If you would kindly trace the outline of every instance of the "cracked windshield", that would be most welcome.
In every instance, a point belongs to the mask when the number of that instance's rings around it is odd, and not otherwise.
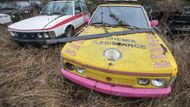
[[[142,8],[138,7],[130,7],[114,6],[116,7],[110,6],[112,7],[107,6],[103,6],[99,8],[93,17],[91,23],[91,25],[98,24],[108,26],[125,26],[131,28],[149,28],[148,23],[148,22],[145,16]]]
[[[42,15],[73,15],[73,3],[71,2],[53,2],[49,3],[44,9],[43,8]]]

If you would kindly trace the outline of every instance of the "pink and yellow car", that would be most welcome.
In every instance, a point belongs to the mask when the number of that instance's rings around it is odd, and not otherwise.
[[[171,53],[165,44],[161,39],[158,32],[152,28],[159,24],[155,20],[150,22],[144,9],[141,5],[134,5],[127,3],[117,4],[108,4],[100,5],[93,14],[88,26],[79,34],[79,36],[73,39],[74,41],[67,43],[62,50],[61,53],[63,67],[61,71],[63,76],[68,79],[80,85],[93,90],[106,94],[117,96],[140,98],[155,98],[164,97],[168,95],[171,91],[171,86],[176,78],[178,70],[175,60]]]

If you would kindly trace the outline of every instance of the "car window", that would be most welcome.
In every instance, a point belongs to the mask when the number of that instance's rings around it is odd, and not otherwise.
[[[79,4],[80,3],[75,3],[75,14],[82,12],[81,8]]]
[[[15,9],[16,7],[16,3],[14,2],[4,2],[6,3],[2,3],[1,8],[2,9]]]
[[[42,14],[49,14],[47,15],[54,14],[58,14],[69,15],[73,15],[73,3],[71,2],[51,2],[47,4],[42,11]]]
[[[121,6],[101,6],[101,8],[100,6],[96,12],[95,12],[91,21],[91,23],[105,23],[111,25],[118,25],[122,23],[122,25],[130,25],[135,26],[139,28],[149,28],[148,22],[144,12],[142,8],[140,7]]]
[[[30,4],[27,2],[17,2],[16,5],[17,3],[17,8],[25,9],[30,7]]]
[[[87,6],[85,2],[82,1],[79,3],[81,7],[84,12],[87,11],[88,11],[88,10]]]
[[[27,2],[21,2],[15,1],[17,2],[6,2],[2,4],[1,9],[25,9],[30,7],[30,4]]]

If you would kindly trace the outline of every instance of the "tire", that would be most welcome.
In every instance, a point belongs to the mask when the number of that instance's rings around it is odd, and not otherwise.
[[[65,33],[65,37],[72,37],[74,34],[74,28],[72,27],[68,27],[67,29],[66,27]]]

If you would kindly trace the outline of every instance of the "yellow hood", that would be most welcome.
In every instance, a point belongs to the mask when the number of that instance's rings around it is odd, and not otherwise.
[[[83,65],[89,65],[94,67],[123,72],[146,73],[154,73],[163,74],[161,73],[167,74],[165,73],[171,74],[173,71],[173,75],[176,75],[177,71],[177,66],[173,57],[170,51],[159,37],[157,34],[147,33],[137,33],[133,34],[129,34],[125,35],[115,36],[104,38],[93,39],[89,40],[77,41],[69,43],[68,42],[62,50],[62,57],[78,62]],[[90,26],[86,28],[85,28],[83,32],[79,35],[99,34],[107,32],[113,32],[126,30],[126,28],[110,28],[96,27]],[[117,50],[118,53],[120,53],[120,57],[118,59],[112,60],[111,60],[105,55],[110,49],[113,50]]]

